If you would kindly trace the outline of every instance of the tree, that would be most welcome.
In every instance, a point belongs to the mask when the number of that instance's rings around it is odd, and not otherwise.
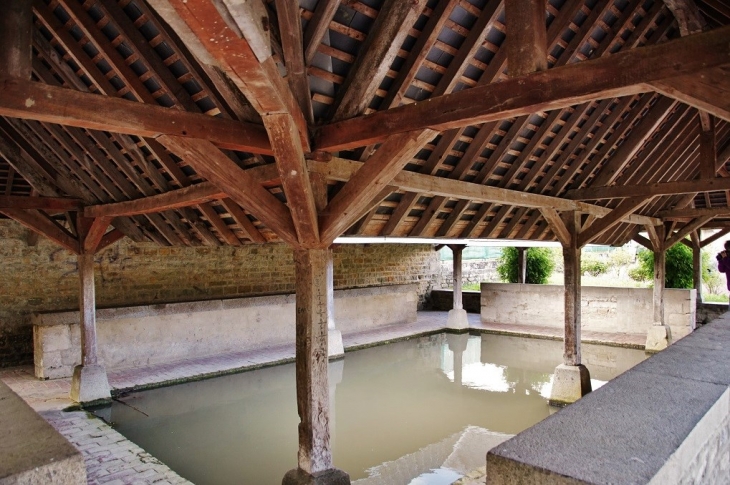
[[[546,284],[555,267],[555,263],[552,251],[548,248],[535,248],[528,248],[526,252],[526,283],[531,284]],[[497,271],[502,281],[512,283],[516,283],[518,274],[518,249],[513,247],[508,247],[503,249],[497,268]]]
[[[683,244],[679,243],[666,250],[665,278],[665,288],[693,288],[693,264],[692,249]],[[639,268],[631,272],[631,277],[635,279],[648,280],[653,278],[654,270],[654,252],[646,249],[641,249],[638,254]]]

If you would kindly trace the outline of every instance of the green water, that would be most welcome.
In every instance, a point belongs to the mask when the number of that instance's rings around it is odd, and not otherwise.
[[[547,403],[553,369],[562,361],[562,342],[491,335],[474,336],[441,334],[348,353],[344,359],[330,364],[331,440],[335,466],[348,472],[356,484],[447,485],[471,470],[484,465],[486,450],[554,413]],[[294,368],[292,364],[131,394],[112,404],[110,420],[118,431],[195,484],[279,484],[286,471],[296,466],[298,420],[295,395]],[[611,347],[583,345],[583,361],[590,370],[595,388],[646,358],[642,351]]]

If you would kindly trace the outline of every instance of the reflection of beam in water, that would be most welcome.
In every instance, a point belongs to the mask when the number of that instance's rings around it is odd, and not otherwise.
[[[413,478],[429,473],[438,468],[452,470],[460,475],[464,475],[475,469],[484,465],[486,453],[495,446],[510,438],[512,435],[492,432],[480,427],[468,426],[463,430],[448,437],[436,443],[431,444],[419,450],[373,468],[369,470],[369,477],[354,481],[352,485],[375,485],[403,483],[411,483]]]

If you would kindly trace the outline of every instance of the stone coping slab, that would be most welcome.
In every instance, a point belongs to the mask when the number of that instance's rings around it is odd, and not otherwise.
[[[714,433],[727,433],[730,374],[730,317],[725,315],[636,366],[599,389],[490,451],[487,456],[487,483],[651,483],[656,476],[668,477],[665,466],[688,474],[694,472],[691,464],[702,450],[713,446],[712,439],[722,444],[722,437],[708,436]],[[712,483],[712,466],[726,466],[715,462],[709,456],[707,483]],[[705,417],[711,410],[715,410],[709,428]],[[692,434],[692,447],[682,446]],[[681,476],[673,476],[677,483],[681,481]],[[700,434],[692,431],[704,428]],[[683,462],[676,462],[680,454]]]
[[[295,293],[226,299],[203,300],[190,302],[167,303],[137,306],[96,309],[96,320],[110,320],[156,316],[162,316],[223,310],[229,310],[261,306],[293,304],[295,300]],[[399,285],[380,286],[335,290],[334,298],[339,299],[400,293],[406,294],[417,292],[417,284],[403,284]],[[32,324],[40,326],[70,325],[79,323],[79,314],[77,310],[61,312],[37,313],[32,316]]]
[[[57,431],[4,383],[0,381],[0,429],[3,437],[0,441],[0,484],[87,484],[86,471],[82,455]]]

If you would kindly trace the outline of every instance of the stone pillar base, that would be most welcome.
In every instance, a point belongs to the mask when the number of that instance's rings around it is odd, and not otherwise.
[[[287,472],[282,482],[282,485],[350,485],[351,481],[349,475],[345,472],[335,468],[312,474],[307,473],[297,468]]]
[[[672,343],[671,331],[670,326],[654,324],[649,329],[645,346],[645,351],[652,353],[658,352],[665,349]]]
[[[447,328],[452,329],[460,330],[469,328],[468,318],[466,310],[462,309],[453,309],[449,311],[447,323]]]
[[[572,403],[578,400],[585,395],[591,392],[592,388],[588,369],[583,365],[574,366],[561,364],[557,366],[553,379],[551,395],[549,401],[549,405],[562,407]]]
[[[74,369],[70,394],[70,398],[77,403],[88,404],[99,404],[111,401],[110,386],[108,382],[107,375],[104,367],[100,365],[78,365]]]
[[[344,357],[344,346],[341,331],[334,329],[328,329],[328,355],[329,359],[335,359]]]

